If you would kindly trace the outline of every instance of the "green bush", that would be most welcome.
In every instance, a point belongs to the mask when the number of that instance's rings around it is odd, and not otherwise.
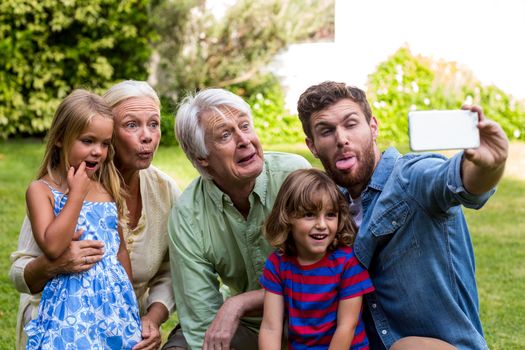
[[[48,129],[54,112],[59,102],[74,88],[83,87],[100,92],[117,80],[126,79],[147,79],[147,65],[151,51],[148,40],[153,33],[148,21],[148,0],[132,0],[124,1],[116,0],[68,1],[40,0],[2,0],[0,4],[0,137],[4,138],[17,133],[24,134],[42,134]]]
[[[500,123],[510,139],[523,139],[525,135],[525,101],[516,100],[495,86],[484,86],[475,78],[471,72],[453,62],[439,61],[424,57],[413,55],[408,48],[402,47],[387,60],[379,65],[376,71],[368,77],[367,88],[367,95],[374,114],[378,118],[380,125],[381,139],[388,145],[408,146],[408,136],[407,113],[411,110],[452,109],[458,109],[464,104],[476,104],[483,107],[485,116]]]
[[[161,130],[162,134],[161,141],[161,145],[168,146],[178,145],[178,142],[175,136],[174,127],[175,115],[176,111],[176,107],[170,98],[161,97],[162,108],[161,109]]]

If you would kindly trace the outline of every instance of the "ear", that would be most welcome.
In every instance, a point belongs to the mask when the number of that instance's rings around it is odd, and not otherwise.
[[[309,149],[316,159],[317,157],[318,159],[318,154],[313,140],[307,137],[305,140],[306,143]]]
[[[209,163],[207,159],[208,158],[197,158],[197,160],[196,160],[199,165],[204,168],[208,167]]]
[[[379,124],[375,116],[372,116],[370,120],[370,128],[372,132],[373,139],[374,141],[377,139],[379,132]]]

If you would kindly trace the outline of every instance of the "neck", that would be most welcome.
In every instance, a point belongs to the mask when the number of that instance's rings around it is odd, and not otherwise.
[[[238,211],[242,214],[244,218],[247,218],[250,210],[249,196],[253,189],[255,185],[255,179],[245,183],[239,183],[227,186],[219,182],[214,180],[214,182],[223,192],[229,196],[233,204]]]
[[[139,172],[138,170],[128,171],[120,169],[119,170],[119,171],[122,177],[123,183],[124,181],[123,186],[125,187],[128,192],[137,189],[139,185]]]

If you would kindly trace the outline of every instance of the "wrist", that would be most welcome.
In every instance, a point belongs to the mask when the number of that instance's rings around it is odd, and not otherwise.
[[[147,312],[146,313],[142,318],[147,320],[158,328],[167,320],[169,316],[169,312],[168,311],[164,305],[158,302],[155,302],[149,307]]]

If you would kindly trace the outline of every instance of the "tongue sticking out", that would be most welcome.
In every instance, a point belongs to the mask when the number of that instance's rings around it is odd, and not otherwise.
[[[354,166],[356,162],[356,158],[355,157],[351,157],[349,158],[343,159],[336,162],[336,165],[337,169],[342,170],[347,170]]]

